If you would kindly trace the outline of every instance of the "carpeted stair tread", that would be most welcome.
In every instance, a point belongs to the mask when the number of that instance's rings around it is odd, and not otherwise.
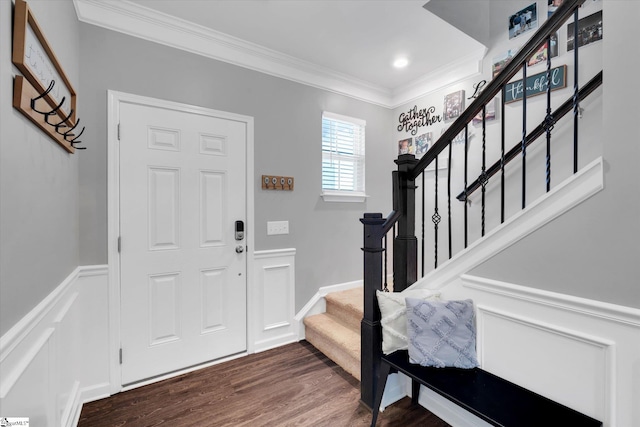
[[[325,296],[326,306],[326,312],[339,319],[344,324],[359,334],[361,326],[361,321],[363,317],[363,286],[343,291],[331,293]]]
[[[340,319],[328,313],[323,313],[304,318],[306,340],[316,347],[328,357],[360,381],[360,334],[343,324]]]

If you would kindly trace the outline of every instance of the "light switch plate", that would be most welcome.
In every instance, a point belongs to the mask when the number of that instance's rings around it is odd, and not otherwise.
[[[267,235],[289,234],[289,221],[267,221]]]

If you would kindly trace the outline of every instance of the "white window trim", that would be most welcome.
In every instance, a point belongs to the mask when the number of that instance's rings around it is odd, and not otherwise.
[[[367,194],[359,192],[340,191],[322,190],[321,196],[325,202],[345,202],[358,203],[363,202],[369,197]]]
[[[323,111],[322,116],[325,117],[336,120],[341,121],[353,123],[363,127],[366,127],[366,120],[338,114],[327,111]]]
[[[324,202],[330,202],[363,203],[369,197],[365,192],[330,190],[322,189],[321,196]],[[366,121],[362,119],[352,117],[326,111],[323,110],[322,117],[342,121],[353,123],[366,128]]]

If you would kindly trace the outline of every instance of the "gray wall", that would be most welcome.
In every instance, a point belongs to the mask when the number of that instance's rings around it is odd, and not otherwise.
[[[603,104],[603,152],[605,163],[605,190],[474,270],[473,274],[510,282],[632,307],[640,307],[640,290],[638,286],[640,273],[640,195],[637,177],[637,160],[640,156],[640,147],[637,129],[637,110],[631,102],[640,94],[637,72],[640,62],[637,43],[628,33],[628,28],[640,14],[640,2],[620,1],[603,1],[604,32],[603,47],[604,81]]]
[[[79,264],[78,235],[78,163],[83,153],[69,154],[49,138],[11,105],[13,89],[13,76],[20,73],[11,63],[12,19],[13,2],[4,0],[0,4],[0,123],[0,336],[6,332],[58,286]],[[29,5],[76,91],[79,85],[79,26],[72,1],[30,1]]]
[[[300,309],[321,286],[362,279],[362,229],[358,219],[367,211],[389,212],[391,204],[390,172],[393,168],[389,110],[332,93],[252,71],[90,25],[81,24],[81,37],[83,117],[86,121],[89,146],[80,166],[81,220],[81,265],[107,263],[107,196],[106,192],[107,136],[107,89],[158,98],[251,116],[255,119],[255,230],[256,250],[296,247],[296,310]],[[366,137],[366,191],[371,196],[366,203],[326,203],[320,198],[321,184],[321,114],[325,110],[367,120]],[[261,174],[295,176],[295,190],[291,192],[262,191],[260,187]],[[291,234],[282,236],[266,236],[266,223],[270,220],[289,220]]]

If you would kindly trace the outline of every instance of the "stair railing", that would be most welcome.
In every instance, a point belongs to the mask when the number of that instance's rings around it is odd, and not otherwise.
[[[439,225],[443,218],[439,208],[438,181],[438,157],[447,148],[451,159],[452,141],[464,132],[464,190],[456,198],[464,202],[464,247],[468,247],[468,219],[467,202],[470,194],[480,189],[482,193],[481,202],[481,235],[485,236],[485,195],[487,183],[491,177],[501,171],[501,223],[504,222],[505,165],[520,156],[522,160],[522,209],[526,208],[526,161],[527,147],[544,133],[547,141],[546,164],[546,189],[550,191],[551,175],[551,154],[550,149],[551,131],[558,120],[573,110],[573,173],[578,171],[578,130],[579,102],[602,84],[602,71],[580,89],[578,83],[578,9],[586,0],[565,0],[562,4],[458,118],[441,136],[420,160],[409,154],[399,156],[396,162],[398,170],[393,172],[393,210],[385,219],[381,213],[366,213],[361,221],[364,226],[364,315],[361,325],[361,402],[371,409],[377,383],[381,350],[381,339],[380,315],[375,292],[387,287],[386,262],[387,236],[391,231],[393,240],[393,290],[400,292],[418,280],[418,240],[416,236],[416,180],[422,173],[422,246],[421,273],[425,275],[425,208],[425,187],[424,170],[431,165],[435,165],[434,213],[431,217],[434,227],[435,252],[434,269],[438,267],[438,237]],[[527,89],[524,83],[522,99],[522,139],[509,151],[505,153],[505,98],[504,87],[518,72],[522,71],[522,81],[527,82],[527,62],[545,42],[550,47],[551,37],[572,15],[574,19],[574,88],[572,97],[555,110],[551,109],[551,84],[546,87],[547,106],[545,119],[532,132],[527,132]],[[486,106],[501,92],[502,123],[500,160],[488,168],[486,164]],[[473,183],[468,184],[467,155],[469,140],[468,126],[479,113],[482,113],[482,160],[481,173]],[[451,164],[447,176],[447,194],[446,213],[448,225],[449,259],[452,255],[451,188]],[[551,57],[547,55],[547,82],[551,77]]]

